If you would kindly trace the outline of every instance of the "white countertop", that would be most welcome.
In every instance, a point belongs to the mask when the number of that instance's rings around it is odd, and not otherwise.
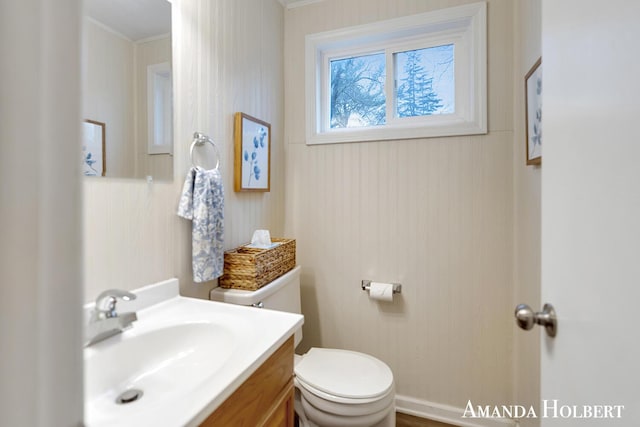
[[[217,408],[303,324],[303,316],[294,314],[183,297],[178,295],[177,280],[172,280],[134,291],[139,296],[135,301],[118,303],[118,312],[137,311],[138,319],[131,328],[118,335],[85,349],[85,423],[87,427],[112,426],[197,426]],[[123,405],[115,404],[115,397],[128,388],[139,388],[145,393],[138,401]],[[152,305],[145,308],[145,301],[153,301]]]

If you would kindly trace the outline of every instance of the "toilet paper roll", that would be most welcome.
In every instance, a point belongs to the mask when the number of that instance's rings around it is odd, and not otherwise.
[[[393,285],[389,283],[371,282],[370,284],[369,297],[374,300],[385,301],[389,302],[393,300]]]

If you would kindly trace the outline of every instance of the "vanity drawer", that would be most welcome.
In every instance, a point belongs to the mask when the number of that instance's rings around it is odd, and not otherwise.
[[[202,423],[201,427],[261,426],[276,427],[293,427],[293,398],[294,394],[293,379],[294,342],[292,336],[266,361],[217,409]]]

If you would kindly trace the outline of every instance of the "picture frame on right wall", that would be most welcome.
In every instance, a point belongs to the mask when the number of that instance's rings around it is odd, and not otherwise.
[[[525,78],[525,107],[526,129],[526,165],[540,165],[542,157],[542,71],[541,58],[539,58],[526,75]]]

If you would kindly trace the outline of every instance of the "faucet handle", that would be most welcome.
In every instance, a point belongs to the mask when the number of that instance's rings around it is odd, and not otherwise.
[[[111,289],[104,291],[96,298],[95,307],[95,312],[99,318],[108,318],[117,317],[116,306],[117,300],[120,299],[127,301],[136,299],[136,295],[130,292],[116,289]]]

